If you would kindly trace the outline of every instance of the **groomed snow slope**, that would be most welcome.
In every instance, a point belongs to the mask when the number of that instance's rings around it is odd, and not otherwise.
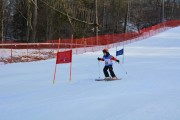
[[[55,86],[52,83],[55,61],[55,59],[44,61],[25,63],[18,63],[14,64],[0,65],[0,120],[179,120],[180,118],[180,27],[176,28],[172,29],[151,38],[125,46],[125,64],[123,65],[126,69],[129,75],[125,75],[120,65],[114,63],[114,70],[118,77],[122,77],[124,80],[108,82],[95,82],[94,79],[98,77],[98,63],[96,59],[98,56],[102,56],[101,52],[81,54],[83,55],[73,55],[73,80],[70,84],[69,80],[69,64],[62,65],[58,65],[57,72],[57,80]],[[103,75],[102,71],[104,63],[101,63],[101,76],[103,79]],[[115,56],[115,49],[111,49],[110,52]]]

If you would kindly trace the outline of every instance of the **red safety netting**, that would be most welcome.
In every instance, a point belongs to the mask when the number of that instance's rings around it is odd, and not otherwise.
[[[64,39],[60,41],[60,49],[73,49],[73,54],[79,54],[87,52],[94,52],[100,50],[104,48],[111,48],[116,46],[120,46],[144,39],[155,35],[173,27],[175,27],[180,26],[180,20],[170,20],[172,21],[167,21],[150,27],[141,29],[140,31],[136,32],[132,32],[117,34],[113,34],[99,35],[96,39],[96,37],[83,38],[77,39],[73,39],[73,37],[69,39]],[[46,59],[55,57],[55,54],[58,47],[58,40],[48,40],[48,41],[41,43],[24,43],[8,42],[0,43],[0,50],[9,49],[11,60],[10,58],[7,62],[8,64],[8,61],[14,62],[13,57],[14,56],[13,51],[15,52],[20,50],[24,50],[24,52],[23,56],[26,56],[26,58],[30,58],[28,57],[31,56],[35,55],[37,59],[37,60],[42,59]],[[0,56],[1,57],[0,62],[2,62],[4,58]],[[46,55],[48,52],[48,56],[44,57],[45,53]],[[44,56],[41,58],[39,57]]]

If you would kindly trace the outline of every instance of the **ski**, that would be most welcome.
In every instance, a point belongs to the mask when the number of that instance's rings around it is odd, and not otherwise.
[[[123,79],[120,78],[116,79],[95,79],[95,81],[112,81],[121,80]]]

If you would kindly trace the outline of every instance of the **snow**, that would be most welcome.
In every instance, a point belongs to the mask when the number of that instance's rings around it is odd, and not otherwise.
[[[114,70],[117,76],[123,78],[123,80],[108,82],[97,82],[93,80],[98,77],[98,66],[97,57],[101,57],[102,55],[101,51],[93,53],[87,53],[79,55],[73,55],[73,81],[69,82],[69,64],[58,65],[57,70],[57,77],[55,86],[52,83],[55,63],[55,59],[36,62],[25,63],[3,64],[0,65],[0,120],[78,120],[180,120],[180,94],[180,81],[179,77],[180,69],[180,27],[178,27],[142,41],[136,42],[132,44],[125,46],[125,62],[124,67],[128,73],[127,76],[120,65],[114,62]],[[103,78],[103,74],[102,70],[104,65],[103,61],[100,63],[101,73],[101,78]],[[115,56],[115,47],[109,51]],[[121,60],[122,60],[122,57],[117,57]],[[118,47],[120,50],[122,47]]]

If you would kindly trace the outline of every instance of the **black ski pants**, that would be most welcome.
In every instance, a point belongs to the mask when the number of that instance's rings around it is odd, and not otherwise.
[[[112,65],[110,66],[105,66],[103,70],[104,72],[105,77],[110,77],[108,72],[108,68],[111,75],[111,77],[116,77],[116,75],[114,73]]]

